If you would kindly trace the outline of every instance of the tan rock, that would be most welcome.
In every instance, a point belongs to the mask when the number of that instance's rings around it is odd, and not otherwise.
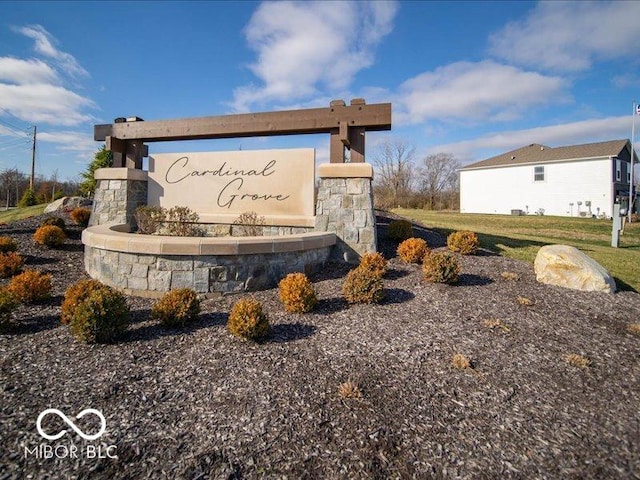
[[[537,281],[547,284],[583,291],[599,291],[611,293],[616,291],[616,285],[614,280],[608,272],[597,262],[574,247],[563,245],[548,245],[540,248],[535,260],[534,265]]]

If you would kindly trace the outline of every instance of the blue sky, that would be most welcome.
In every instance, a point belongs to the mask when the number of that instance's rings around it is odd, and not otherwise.
[[[368,134],[368,156],[374,153],[376,145],[391,137],[416,146],[418,158],[436,152],[451,152],[464,164],[532,143],[554,146],[631,137],[632,101],[640,99],[640,2],[303,2],[242,2],[0,2],[0,169],[16,167],[27,173],[30,164],[29,127],[38,127],[37,172],[48,176],[57,168],[60,178],[74,178],[83,170],[100,144],[91,139],[94,123],[109,123],[116,117],[137,115],[148,120],[327,106],[332,99],[364,97],[368,103],[393,102],[393,131]],[[328,135],[150,144],[150,152],[315,147],[319,161],[328,158]]]

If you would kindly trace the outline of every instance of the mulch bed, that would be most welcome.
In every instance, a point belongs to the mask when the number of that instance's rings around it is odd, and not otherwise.
[[[117,344],[88,346],[77,342],[58,320],[63,293],[72,282],[85,277],[79,227],[72,227],[67,245],[58,251],[36,246],[31,237],[42,216],[0,227],[0,234],[16,238],[29,267],[53,273],[54,297],[45,304],[20,307],[14,315],[16,329],[0,336],[0,480],[23,478],[189,478],[640,478],[640,336],[627,332],[627,324],[640,321],[640,294],[631,291],[612,294],[584,293],[536,283],[532,265],[483,252],[474,257],[460,257],[463,273],[457,286],[425,284],[418,266],[402,264],[394,254],[396,245],[384,237],[389,217],[379,216],[379,243],[392,268],[385,279],[386,296],[381,305],[347,305],[341,297],[341,285],[348,268],[332,264],[313,279],[320,301],[314,312],[302,315],[285,313],[275,289],[254,293],[268,312],[274,334],[265,343],[246,343],[231,336],[224,327],[235,296],[203,301],[200,320],[185,331],[166,330],[148,319],[153,300],[129,297],[132,324],[126,336]],[[70,433],[51,443],[39,437],[35,420],[45,408],[57,408],[71,418],[85,408],[96,408],[106,416],[107,432],[96,442],[85,442],[54,415],[44,425],[51,434],[66,428]],[[117,446],[117,458],[66,458],[38,459],[24,452],[41,444]],[[341,399],[337,386],[349,379],[359,384],[362,399]],[[564,357],[575,352],[592,360],[589,368],[572,367]],[[454,353],[466,354],[474,367],[462,371],[451,366]],[[442,247],[445,240],[426,228],[415,228],[432,246]],[[75,423],[86,432],[97,430],[90,415]],[[520,280],[507,280],[500,275],[506,271],[519,274]],[[533,306],[520,305],[518,296],[532,299]],[[484,320],[500,320],[500,326],[486,327]]]

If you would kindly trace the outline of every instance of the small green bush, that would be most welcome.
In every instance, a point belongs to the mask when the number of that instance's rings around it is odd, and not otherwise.
[[[458,281],[460,269],[456,258],[454,255],[444,252],[431,252],[426,254],[423,261],[423,273],[426,281],[432,283],[438,283],[453,284]]]
[[[394,220],[388,225],[387,234],[390,239],[398,241],[403,241],[413,236],[412,223],[406,220]]]
[[[50,225],[40,227],[36,230],[33,236],[34,241],[40,245],[44,245],[48,247],[53,248],[59,247],[63,245],[66,239],[66,235],[62,229],[56,226]]]
[[[41,226],[56,226],[65,231],[66,227],[66,224],[63,218],[52,216],[54,217],[49,217],[43,220],[41,224]]]
[[[18,206],[19,208],[23,208],[35,205],[37,204],[37,200],[35,195],[32,189],[28,188],[24,193],[20,200],[19,199]]]
[[[358,267],[349,272],[343,284],[342,292],[348,303],[377,303],[381,301],[383,297],[383,283],[382,279],[370,270]]]
[[[264,337],[268,334],[270,329],[267,315],[262,310],[262,306],[260,302],[252,298],[244,298],[239,300],[234,304],[230,313],[227,325],[228,330],[234,335],[247,340],[258,340]]]
[[[44,300],[49,298],[51,294],[51,275],[42,273],[35,270],[25,270],[24,272],[13,277],[8,285],[8,289],[15,299],[23,303],[32,303]]]
[[[387,268],[387,262],[381,254],[377,252],[373,252],[371,253],[365,253],[361,258],[360,262],[359,267],[369,270],[375,275],[382,278],[386,272]]]
[[[102,285],[93,290],[77,304],[70,318],[70,331],[77,340],[87,343],[109,343],[115,340],[127,330],[129,311],[125,298],[121,293],[106,285]]]
[[[397,252],[398,256],[406,263],[421,263],[424,257],[429,250],[427,243],[425,240],[418,238],[409,238],[401,243],[398,247]]]
[[[70,212],[70,216],[73,221],[77,224],[83,227],[87,226],[89,222],[91,214],[91,209],[83,207],[77,207]]]
[[[4,287],[0,287],[0,330],[5,330],[9,326],[11,314],[16,307],[18,303],[15,298],[11,293],[8,288]]]
[[[477,236],[474,232],[468,231],[457,231],[450,234],[447,239],[447,245],[450,250],[465,255],[472,255],[476,253],[479,246],[479,241]]]
[[[61,308],[61,324],[68,324],[73,316],[78,305],[94,291],[99,289],[104,285],[96,279],[83,279],[73,284],[66,289]]]
[[[1,238],[0,236],[0,253],[3,253],[12,252],[16,251],[18,247],[16,241],[14,240],[10,237],[6,236],[2,236]]]
[[[20,255],[15,252],[9,252],[7,253],[0,253],[0,278],[9,278],[21,272],[24,264],[24,259]]]
[[[316,294],[312,282],[302,273],[291,273],[279,282],[279,295],[286,311],[294,313],[304,313],[309,312],[313,309],[317,302]]]
[[[200,302],[195,291],[187,288],[173,290],[168,292],[158,301],[153,305],[151,313],[152,318],[160,320],[165,327],[174,328],[182,327],[195,320],[200,312]]]

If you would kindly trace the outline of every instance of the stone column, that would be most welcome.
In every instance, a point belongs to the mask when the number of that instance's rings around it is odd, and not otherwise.
[[[323,164],[318,167],[319,184],[316,205],[316,219],[315,230],[335,233],[338,241],[333,250],[334,260],[344,261],[356,264],[364,253],[377,251],[377,243],[372,183],[373,175],[373,169],[371,165],[366,163],[334,163]]]
[[[148,181],[147,172],[139,169],[121,168],[102,168],[96,170],[94,176],[97,182],[92,212],[88,226],[110,223],[117,224],[128,224],[135,227],[135,220],[133,216],[138,206],[147,204],[147,189]]]

